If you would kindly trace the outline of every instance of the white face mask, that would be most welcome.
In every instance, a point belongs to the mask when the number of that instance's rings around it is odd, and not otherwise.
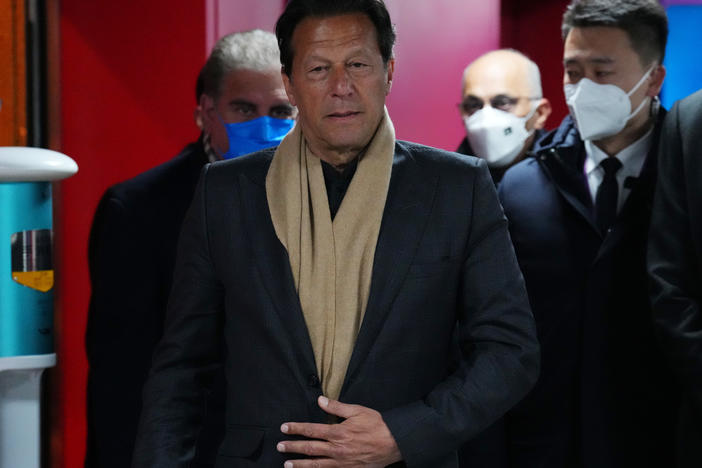
[[[631,113],[631,103],[629,98],[644,82],[655,67],[655,64],[647,71],[636,85],[627,93],[617,86],[610,84],[598,84],[587,78],[583,78],[576,84],[564,84],[564,92],[570,113],[574,120],[582,139],[596,141],[617,134],[625,127],[627,122],[639,112],[648,100],[644,98],[635,111]]]
[[[520,153],[527,139],[533,131],[527,131],[525,125],[535,111],[538,104],[524,117],[518,117],[511,113],[486,106],[469,116],[464,118],[464,122],[468,139],[473,150],[477,156],[486,160],[489,167],[500,168],[508,166]]]

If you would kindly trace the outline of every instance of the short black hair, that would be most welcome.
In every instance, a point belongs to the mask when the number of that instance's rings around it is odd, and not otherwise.
[[[290,0],[276,24],[276,34],[280,51],[280,57],[283,73],[290,76],[292,72],[292,65],[294,53],[292,46],[292,37],[297,26],[304,18],[315,17],[321,18],[359,13],[366,15],[374,25],[377,35],[378,46],[384,63],[387,64],[392,57],[396,35],[387,8],[382,0]]]
[[[631,42],[632,47],[637,53],[643,65],[656,61],[662,63],[665,54],[668,32],[668,22],[665,10],[657,0],[573,0],[567,8],[563,17],[562,28],[562,34],[564,41],[572,28],[577,27],[588,27],[599,26],[614,27],[622,29],[626,32]]]

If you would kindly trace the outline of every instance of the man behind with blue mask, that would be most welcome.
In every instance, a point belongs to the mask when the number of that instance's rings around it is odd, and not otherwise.
[[[558,128],[541,139],[533,157],[508,170],[500,186],[500,197],[510,224],[511,235],[525,279],[542,347],[541,377],[533,391],[505,417],[509,466],[522,467],[651,467],[674,466],[674,426],[679,394],[656,339],[647,292],[646,247],[656,175],[656,152],[663,114],[657,97],[666,72],[662,64],[668,32],[666,12],[656,0],[572,0],[561,23],[564,42],[564,94],[571,113]]]
[[[278,145],[283,138],[293,127],[296,110],[289,102],[282,84],[280,74],[278,46],[273,34],[258,30],[224,37],[215,47],[203,71],[203,81],[204,91],[200,99],[205,142],[209,144],[210,159],[228,159]],[[260,43],[261,51],[253,50],[253,43]]]
[[[467,135],[456,151],[462,154],[474,155],[486,160],[494,181],[498,183],[508,168],[524,159],[535,143],[545,133],[544,126],[551,112],[550,102],[543,97],[539,67],[534,62],[520,52],[510,49],[503,49],[489,52],[481,56],[466,67],[463,76],[463,86],[462,101],[459,105],[459,110],[465,126]]]
[[[85,466],[102,468],[130,466],[141,402],[141,392],[151,361],[152,350],[162,335],[167,300],[171,287],[177,239],[186,210],[190,204],[201,168],[207,163],[277,145],[293,125],[296,111],[287,98],[280,73],[280,60],[276,38],[272,33],[256,30],[227,35],[217,42],[198,78],[196,93],[198,104],[194,115],[196,123],[203,131],[199,139],[189,145],[175,158],[132,179],[108,188],[96,211],[90,239],[89,257],[92,291],[86,337],[86,347],[89,364],[88,401],[88,440]],[[208,414],[212,415],[201,434],[194,466],[211,466],[214,450],[222,436],[223,408],[213,409],[212,405],[223,405],[217,396],[224,383],[217,381],[213,384],[215,394],[208,402]]]

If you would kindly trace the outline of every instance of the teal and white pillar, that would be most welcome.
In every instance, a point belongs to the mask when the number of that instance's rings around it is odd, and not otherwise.
[[[79,169],[72,159],[60,153],[45,149],[22,147],[0,147],[0,468],[40,468],[40,380],[43,370],[55,365],[53,306],[54,277],[51,182],[72,176]]]

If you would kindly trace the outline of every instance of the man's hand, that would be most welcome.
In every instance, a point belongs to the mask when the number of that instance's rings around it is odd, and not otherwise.
[[[318,400],[319,405],[325,412],[346,419],[341,424],[285,423],[280,427],[282,432],[289,435],[298,435],[317,440],[299,441],[284,441],[279,443],[277,448],[280,452],[304,454],[314,458],[306,460],[290,460],[285,462],[284,468],[365,467],[384,467],[402,459],[399,449],[392,435],[383,420],[379,412],[363,406],[346,404],[320,396]]]

